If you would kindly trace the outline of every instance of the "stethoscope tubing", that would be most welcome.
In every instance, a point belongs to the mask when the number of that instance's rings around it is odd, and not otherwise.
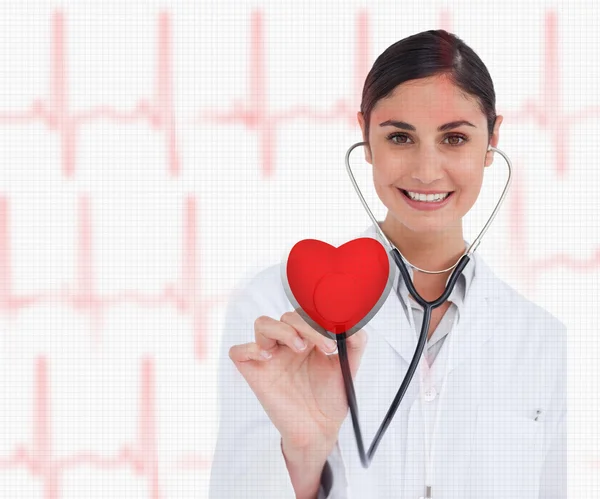
[[[452,273],[444,291],[440,297],[430,302],[422,298],[415,288],[405,263],[405,259],[398,250],[388,239],[383,232],[365,200],[360,190],[350,167],[349,158],[353,149],[360,145],[365,145],[367,142],[359,142],[349,147],[345,158],[346,168],[355,189],[364,207],[374,224],[379,234],[389,249],[388,253],[401,273],[404,281],[410,293],[424,309],[423,321],[416,349],[406,374],[394,399],[368,450],[365,450],[359,419],[357,401],[348,358],[345,332],[336,335],[339,356],[346,394],[361,463],[364,468],[368,468],[372,460],[376,450],[392,420],[413,378],[426,343],[429,326],[433,309],[443,304],[449,297],[460,275],[471,259],[473,254],[479,245],[483,236],[491,224],[504,200],[511,182],[512,174],[512,165],[510,160],[504,152],[489,145],[488,150],[498,152],[506,161],[508,168],[508,176],[506,184],[500,198],[487,222],[477,237],[457,262],[452,267],[439,271],[427,271],[410,264],[415,268],[426,273],[441,273],[453,269]]]
[[[450,295],[460,275],[470,260],[470,256],[466,254],[462,256],[452,273],[447,285],[442,295],[434,301],[428,302],[419,295],[412,282],[406,266],[397,249],[394,248],[390,253],[399,269],[410,292],[424,308],[424,315],[418,342],[415,352],[403,381],[367,452],[365,450],[359,419],[356,396],[349,364],[345,334],[339,334],[337,338],[338,353],[349,407],[360,459],[363,467],[368,469],[376,450],[392,420],[413,378],[426,343],[428,330],[433,310],[443,304]]]
[[[475,252],[488,229],[495,218],[506,196],[512,180],[512,164],[509,158],[504,152],[499,149],[489,145],[487,150],[496,152],[502,156],[507,163],[508,171],[508,175],[506,183],[502,193],[493,211],[488,220],[478,235],[473,241],[465,253],[471,255]],[[346,153],[345,158],[345,163],[347,172],[355,190],[365,210],[371,219],[379,235],[389,250],[396,249],[386,236],[369,207],[364,197],[352,172],[350,165],[350,157],[351,153],[356,147],[368,144],[365,142],[357,142],[351,146]],[[427,271],[408,263],[414,268],[422,272],[432,274],[444,273],[450,270],[459,263],[457,262],[450,268],[437,271]],[[401,254],[402,260],[406,260]]]

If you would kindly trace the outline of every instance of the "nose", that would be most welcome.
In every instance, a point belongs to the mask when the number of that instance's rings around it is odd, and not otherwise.
[[[415,163],[411,173],[412,178],[424,184],[430,184],[444,178],[444,159],[443,155],[432,148],[415,158]]]

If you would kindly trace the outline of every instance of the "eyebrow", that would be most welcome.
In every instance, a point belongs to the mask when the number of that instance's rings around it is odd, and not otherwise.
[[[456,120],[458,121],[453,121],[440,126],[436,129],[441,132],[456,128],[465,125],[475,127],[477,127],[467,120]],[[412,125],[402,121],[391,120],[387,120],[387,121],[380,123],[380,127],[389,126],[393,126],[405,130],[416,131],[416,128]]]

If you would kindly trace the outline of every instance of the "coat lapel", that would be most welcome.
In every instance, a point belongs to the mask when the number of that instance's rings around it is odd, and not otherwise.
[[[464,307],[464,313],[455,330],[450,333],[456,335],[451,340],[452,351],[448,367],[448,373],[466,361],[471,360],[478,346],[491,338],[494,325],[490,319],[492,280],[498,279],[476,251],[473,255],[475,259],[475,272]]]
[[[493,326],[490,322],[488,313],[491,281],[497,278],[476,251],[473,255],[475,259],[475,273],[464,306],[463,313],[457,326],[450,334],[454,336],[451,342],[451,346],[453,350],[448,367],[448,372],[472,357],[472,353],[477,346],[490,338]],[[377,313],[363,329],[368,333],[380,334],[385,340],[402,358],[409,365],[417,348],[417,334],[410,325],[396,292],[392,289],[387,298]],[[375,229],[372,225],[361,237],[373,237],[379,240]],[[437,366],[434,361],[433,367]]]

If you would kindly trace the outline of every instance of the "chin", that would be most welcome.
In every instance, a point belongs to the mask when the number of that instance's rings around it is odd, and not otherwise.
[[[435,212],[427,212],[411,214],[407,214],[406,212],[400,213],[390,210],[390,213],[397,223],[407,228],[412,232],[426,234],[445,231],[457,226],[461,226],[462,217],[456,217],[446,214],[442,215]]]

